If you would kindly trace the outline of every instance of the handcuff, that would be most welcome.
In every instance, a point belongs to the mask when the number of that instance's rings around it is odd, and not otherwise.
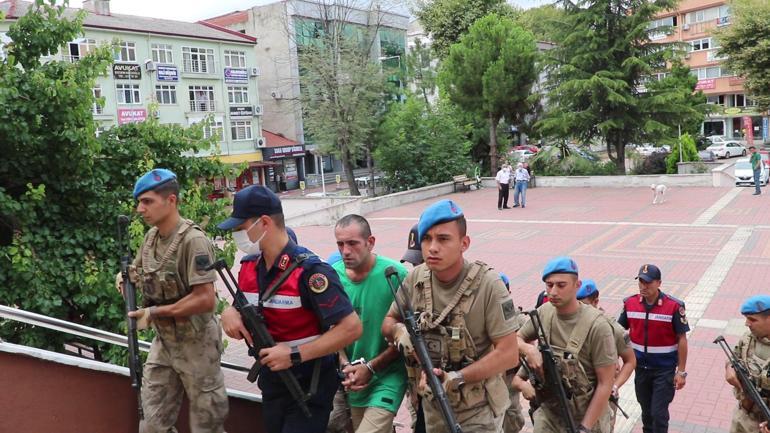
[[[364,365],[370,372],[374,377],[375,373],[375,372],[370,362],[365,359],[365,358],[362,357],[349,363],[344,366],[348,366]]]

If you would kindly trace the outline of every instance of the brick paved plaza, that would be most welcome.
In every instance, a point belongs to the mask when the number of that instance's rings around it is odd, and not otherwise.
[[[493,188],[444,196],[367,215],[377,240],[375,252],[399,259],[406,246],[408,230],[417,220],[422,208],[440,198],[451,198],[461,206],[467,217],[471,246],[465,257],[482,260],[510,276],[513,301],[526,310],[533,307],[537,294],[544,287],[539,276],[546,261],[556,255],[570,255],[578,262],[581,277],[595,279],[600,290],[600,303],[609,314],[617,315],[624,297],[638,292],[635,277],[641,263],[656,263],[663,272],[662,290],[685,301],[692,331],[689,337],[688,375],[686,388],[678,392],[671,407],[671,431],[684,433],[699,432],[727,432],[735,403],[730,388],[724,381],[724,355],[711,341],[722,333],[732,345],[745,330],[738,308],[744,298],[767,290],[770,272],[770,196],[751,196],[753,188],[670,188],[664,205],[651,205],[652,193],[649,188],[537,188],[528,190],[527,209],[496,210],[497,191]],[[336,249],[332,226],[295,227],[301,243],[325,258]],[[616,432],[642,432],[631,381],[621,390],[623,407],[631,416],[629,422],[619,418]],[[246,364],[243,343],[233,342],[228,349],[224,359]],[[228,386],[248,390],[244,378],[228,377]],[[408,416],[403,409],[398,418],[408,426]],[[528,419],[525,431],[532,431]]]

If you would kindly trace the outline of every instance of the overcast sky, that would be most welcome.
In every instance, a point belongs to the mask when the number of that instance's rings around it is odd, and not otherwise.
[[[276,0],[191,0],[110,0],[110,10],[114,13],[145,16],[194,22],[203,19],[225,14],[237,10],[243,10],[255,5],[261,5],[275,2]],[[524,8],[538,6],[552,2],[552,0],[508,0],[512,3]],[[70,7],[80,8],[83,0],[70,0]],[[403,12],[409,12],[404,7]]]

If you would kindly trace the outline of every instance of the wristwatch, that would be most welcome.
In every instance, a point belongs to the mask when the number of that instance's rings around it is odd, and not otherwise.
[[[459,371],[448,372],[447,374],[449,375],[448,379],[453,382],[454,382],[456,389],[461,389],[465,383],[464,375],[463,375],[461,371],[457,370]]]
[[[686,378],[688,374],[686,371],[678,371],[675,373],[683,378]]]
[[[293,366],[297,366],[301,364],[302,363],[301,354],[299,348],[299,346],[293,346],[292,345],[291,350],[290,358]]]

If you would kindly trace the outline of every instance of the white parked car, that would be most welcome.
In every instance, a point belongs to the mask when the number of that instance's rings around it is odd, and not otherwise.
[[[525,162],[526,161],[536,154],[527,149],[522,149],[524,150],[515,150],[511,151],[511,155],[515,157],[517,161],[521,162]]]
[[[750,159],[741,159],[736,162],[734,169],[735,181],[736,186],[754,186],[753,169],[749,160]],[[768,179],[770,172],[763,164],[760,164],[761,168],[760,177],[760,185],[764,186],[768,184]]]
[[[745,156],[747,152],[745,147],[744,147],[739,143],[735,141],[723,141],[721,142],[717,141],[717,142],[712,141],[713,144],[705,149],[712,151],[719,158],[729,158],[735,156]]]

